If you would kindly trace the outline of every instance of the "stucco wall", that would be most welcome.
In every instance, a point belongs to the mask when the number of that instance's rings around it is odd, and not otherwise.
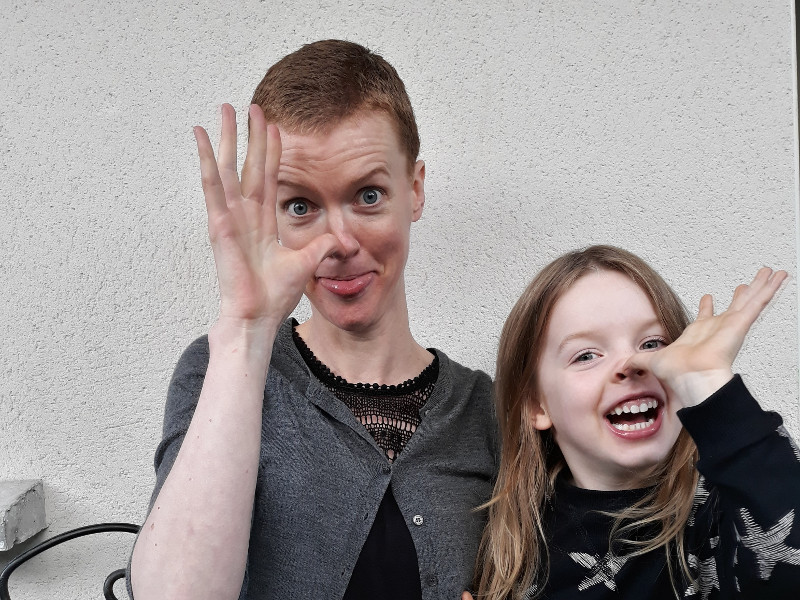
[[[0,478],[44,479],[50,527],[38,540],[83,524],[113,520],[142,521],[153,481],[152,464],[168,377],[181,350],[212,323],[216,311],[215,278],[206,233],[192,125],[206,125],[215,139],[222,101],[243,109],[266,68],[279,57],[314,39],[340,37],[363,43],[385,56],[404,77],[418,117],[427,167],[427,206],[415,229],[407,279],[413,331],[422,344],[439,347],[465,364],[492,372],[498,332],[513,301],[537,269],[564,251],[593,243],[615,243],[642,255],[661,271],[691,307],[705,291],[717,294],[720,305],[764,263],[787,269],[793,277],[751,335],[737,365],[765,406],[781,411],[795,436],[800,436],[798,385],[796,179],[791,0],[769,0],[465,1],[231,2],[4,0],[0,18],[3,59],[0,63],[0,288],[3,300],[0,312]],[[76,543],[17,572],[12,582],[21,597],[97,598],[104,574],[124,564],[132,536]]]

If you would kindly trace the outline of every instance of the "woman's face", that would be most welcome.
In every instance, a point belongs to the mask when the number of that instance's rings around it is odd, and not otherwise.
[[[390,118],[381,112],[359,113],[337,125],[329,133],[304,135],[281,131],[283,149],[279,172],[277,217],[281,243],[290,248],[300,248],[319,236],[328,232],[338,238],[341,248],[338,253],[323,260],[304,290],[316,313],[339,328],[351,331],[368,331],[384,322],[407,318],[403,275],[409,248],[410,225],[420,217],[424,203],[424,165],[420,160],[411,171]]]
[[[613,271],[599,270],[580,277],[555,304],[545,336],[538,372],[540,405],[534,411],[534,426],[539,429],[551,428],[577,486],[597,490],[630,489],[642,486],[648,475],[665,458],[677,439],[681,426],[659,381],[649,372],[627,368],[626,362],[634,353],[657,351],[666,345],[666,336],[653,307],[645,293],[626,275]]]

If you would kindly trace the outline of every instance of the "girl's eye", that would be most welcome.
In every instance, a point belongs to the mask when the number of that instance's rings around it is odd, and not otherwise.
[[[641,350],[656,350],[660,349],[666,345],[666,341],[660,338],[653,338],[655,339],[646,340],[641,346]]]
[[[597,357],[596,353],[591,351],[587,351],[582,353],[575,357],[574,362],[587,362],[592,360]]]
[[[286,208],[287,212],[292,216],[301,217],[306,215],[309,211],[309,207],[308,203],[304,200],[294,200],[287,203]]]
[[[383,196],[383,192],[377,188],[367,188],[362,190],[360,194],[360,200],[366,205],[374,205],[379,202],[382,196]]]

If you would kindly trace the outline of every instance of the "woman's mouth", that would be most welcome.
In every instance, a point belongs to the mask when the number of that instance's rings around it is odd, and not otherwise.
[[[321,286],[330,292],[338,296],[347,298],[356,296],[366,289],[372,281],[374,277],[374,273],[369,272],[361,274],[349,276],[335,277],[318,277],[317,280]]]

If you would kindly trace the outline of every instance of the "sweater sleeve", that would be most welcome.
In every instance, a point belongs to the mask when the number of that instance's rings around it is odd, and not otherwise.
[[[189,345],[180,358],[173,373],[168,390],[163,423],[162,439],[157,448],[154,461],[156,481],[150,501],[149,512],[158,494],[172,467],[192,418],[202,387],[209,359],[208,336],[202,336]],[[133,599],[130,568],[132,557],[131,551],[126,571],[126,588],[129,598]]]
[[[209,360],[208,338],[204,335],[192,342],[183,353],[175,368],[168,389],[163,421],[162,438],[155,452],[154,463],[156,474],[156,482],[150,504],[154,502],[174,463],[192,419],[202,388]]]
[[[710,564],[711,558],[695,557],[700,576],[707,578],[697,586],[707,593],[730,586],[730,592],[739,598],[797,598],[800,590],[800,450],[783,426],[781,417],[777,413],[762,410],[738,375],[698,406],[682,409],[677,414],[697,445],[699,454],[698,470],[702,476],[696,500],[698,522],[693,524],[696,535],[707,534],[706,547],[716,563]]]

